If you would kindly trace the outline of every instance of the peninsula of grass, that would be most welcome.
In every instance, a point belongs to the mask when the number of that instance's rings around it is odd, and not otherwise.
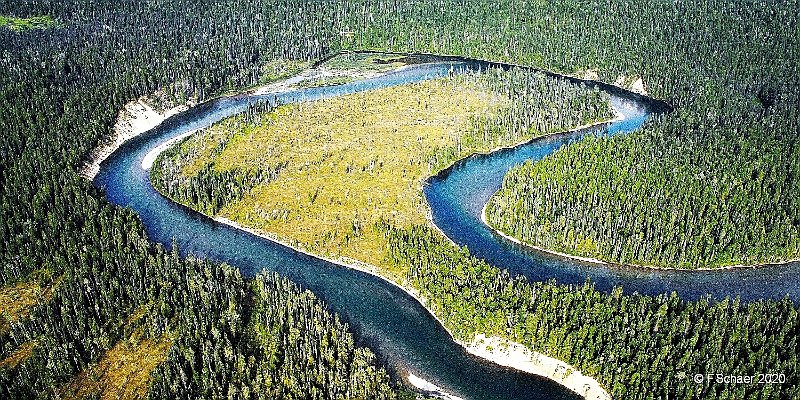
[[[426,223],[429,209],[421,189],[426,178],[470,154],[516,144],[536,136],[610,118],[612,114],[603,93],[530,73],[491,71],[487,73],[452,77],[348,95],[314,102],[286,105],[261,113],[246,113],[223,121],[192,136],[162,154],[155,162],[150,176],[157,189],[177,201],[212,216],[225,218],[245,227],[269,234],[300,248],[326,257],[355,259],[379,267],[382,272],[402,282],[406,272],[386,260],[385,225],[404,228]]]

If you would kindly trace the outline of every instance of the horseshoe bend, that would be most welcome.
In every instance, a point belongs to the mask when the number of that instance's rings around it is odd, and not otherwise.
[[[234,4],[202,10],[178,4],[154,5],[145,12],[131,3],[102,15],[97,2],[67,2],[59,8],[33,2],[1,9],[0,40],[8,44],[3,69],[3,189],[0,387],[5,398],[58,397],[461,398],[466,399],[683,397],[704,398],[796,398],[796,355],[798,279],[797,135],[796,46],[785,34],[785,25],[797,24],[792,2],[758,3],[661,4],[656,2],[503,4],[487,9],[478,4],[366,4],[357,12],[342,4]],[[601,18],[609,29],[590,26],[593,36],[569,34],[581,18]],[[635,7],[637,21],[619,11]],[[420,16],[439,23],[417,25]]]

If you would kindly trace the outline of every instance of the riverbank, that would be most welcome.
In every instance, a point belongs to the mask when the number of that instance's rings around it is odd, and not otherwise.
[[[404,284],[400,284],[378,272],[378,268],[373,265],[345,257],[333,258],[313,253],[279,238],[275,235],[243,226],[232,220],[222,217],[214,217],[203,214],[217,222],[282,245],[300,253],[332,263],[341,267],[353,269],[370,275],[382,280],[404,292],[419,303],[439,324],[445,330],[452,340],[466,349],[466,344],[456,339],[440,318],[429,308],[427,299],[422,296],[418,291]],[[415,375],[410,371],[406,371],[405,381],[424,394],[446,400],[464,400],[459,397],[448,393],[438,386]]]
[[[80,176],[90,181],[94,179],[98,172],[103,161],[107,158],[125,142],[154,128],[170,117],[185,111],[198,103],[192,101],[158,112],[153,105],[153,100],[145,96],[137,99],[127,103],[119,113],[111,135],[107,138],[96,148],[91,152],[78,172]]]
[[[433,172],[430,177],[441,176],[455,168],[461,163],[472,157],[481,156],[486,156],[499,151],[506,150],[510,150],[533,142],[539,140],[550,137],[565,135],[583,130],[587,130],[596,128],[616,122],[624,120],[626,117],[620,110],[613,106],[610,106],[615,117],[610,119],[594,122],[590,122],[568,130],[548,133],[526,138],[513,144],[503,146],[499,146],[487,151],[475,151],[464,157],[453,161],[447,166]],[[423,184],[427,184],[428,177]],[[433,224],[432,218],[428,219]],[[441,231],[437,226],[437,229]]]
[[[445,400],[464,400],[463,398],[446,393],[445,391],[436,385],[428,381],[409,372],[409,373],[406,379],[407,383],[416,388],[425,396],[439,398]]]
[[[494,336],[488,338],[482,334],[478,334],[470,343],[457,339],[443,321],[428,305],[428,300],[415,289],[395,281],[381,274],[375,266],[345,257],[333,258],[315,254],[295,245],[288,243],[272,234],[245,227],[231,220],[221,217],[206,216],[217,222],[231,227],[280,244],[296,251],[343,267],[357,270],[380,279],[398,288],[420,303],[448,334],[452,340],[471,354],[488,362],[546,378],[555,382],[588,400],[610,400],[611,396],[595,379],[585,375],[568,363],[531,350],[524,345]],[[448,400],[460,400],[459,397],[449,394],[437,386],[407,371],[406,381],[424,393]]]
[[[594,379],[584,375],[568,363],[531,350],[524,345],[493,336],[489,338],[479,333],[470,343],[457,339],[443,321],[431,308],[427,299],[415,289],[408,286],[406,282],[398,282],[380,273],[376,266],[346,257],[331,257],[320,255],[282,239],[275,234],[247,227],[227,218],[200,213],[217,222],[279,244],[293,250],[328,262],[346,268],[357,270],[382,280],[398,288],[422,305],[446,332],[453,341],[475,356],[492,363],[549,379],[561,385],[588,400],[605,400],[611,398],[603,387]],[[404,380],[427,395],[438,397],[447,400],[460,400],[459,397],[449,394],[434,384],[414,375],[410,370]],[[159,145],[144,158],[153,160],[149,163],[142,163],[143,169],[149,169],[152,165],[152,161],[162,152],[179,141],[179,136]]]
[[[92,181],[98,173],[102,162],[127,141],[144,133],[158,126],[170,117],[186,111],[198,104],[194,99],[178,105],[158,111],[159,105],[154,96],[144,96],[126,103],[118,114],[112,133],[106,138],[88,155],[86,160],[78,171],[79,176]],[[215,97],[206,101],[207,103],[222,97],[231,97],[243,95],[260,95],[285,92],[294,89],[299,85],[309,82],[313,83],[322,80],[333,78],[365,79],[377,77],[388,72],[402,70],[406,65],[396,66],[396,68],[358,74],[348,70],[340,70],[325,68],[324,63],[316,68],[306,70],[297,75],[239,93]]]
[[[488,201],[484,206],[481,213],[481,222],[489,228],[495,233],[505,239],[519,245],[544,253],[585,263],[588,263],[604,265],[611,265],[610,263],[594,258],[582,257],[556,251],[525,243],[517,238],[510,235],[505,232],[498,229],[489,224],[487,219],[486,212],[488,205]]]
[[[686,269],[671,267],[661,267],[650,265],[646,265],[609,262],[595,258],[579,256],[541,247],[524,242],[493,226],[488,221],[486,213],[488,205],[488,201],[483,207],[480,218],[482,223],[496,234],[509,241],[526,248],[550,255],[583,263],[600,265],[610,267],[657,271],[667,271],[700,272],[721,271],[726,270],[767,268],[792,263],[800,262],[800,259],[794,259],[778,262],[747,265],[740,264],[724,266],[713,268],[704,267],[702,268]]]
[[[489,360],[493,363],[544,377],[557,382],[588,400],[610,400],[611,397],[598,381],[591,377],[584,375],[569,364],[555,358],[530,350],[527,346],[496,336],[487,337],[479,333],[472,342],[465,345],[468,352],[478,357]]]
[[[718,267],[686,268],[662,267],[653,265],[610,262],[596,258],[579,256],[534,245],[523,241],[491,225],[488,221],[486,213],[488,201],[483,207],[480,218],[481,222],[496,234],[507,240],[526,248],[553,256],[583,263],[599,265],[610,267],[652,271],[670,271],[699,272],[722,271],[727,270],[768,268],[787,264],[800,262],[800,258],[746,265],[742,264],[727,265]],[[558,132],[544,135],[510,146],[496,148],[487,153],[475,153],[472,155],[487,155],[497,151],[511,149],[546,137],[571,133],[585,129],[589,129],[624,120],[625,116],[621,110],[612,107],[615,115],[613,119],[583,125],[564,132]],[[433,222],[432,217],[428,217],[431,225],[451,242],[455,243]],[[437,173],[437,175],[454,167],[464,159],[455,162]],[[494,196],[497,192],[490,197]]]

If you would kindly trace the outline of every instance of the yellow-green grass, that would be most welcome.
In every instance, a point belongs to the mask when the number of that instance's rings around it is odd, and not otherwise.
[[[165,360],[172,343],[171,337],[165,336],[156,339],[146,338],[137,329],[129,338],[119,341],[114,347],[107,351],[97,363],[89,366],[75,377],[61,389],[60,397],[66,399],[80,399],[89,397],[103,399],[137,399],[146,398],[150,385],[152,371]]]
[[[34,306],[47,301],[51,297],[53,289],[60,280],[57,280],[44,287],[36,277],[37,273],[35,272],[30,280],[9,285],[0,288],[0,335],[6,334],[12,323],[27,315]]]
[[[53,26],[57,23],[49,16],[37,16],[26,18],[21,18],[17,17],[0,15],[0,28],[7,28],[14,31],[23,31],[31,29],[45,29]]]
[[[53,291],[61,280],[61,278],[51,281],[47,271],[37,270],[32,273],[29,280],[5,286],[0,289],[0,336],[8,333],[12,324],[18,320],[28,315],[35,305],[47,302],[52,296]],[[36,344],[33,340],[20,345],[12,354],[0,361],[0,369],[12,369],[31,356]],[[51,282],[43,286],[41,281]]]
[[[22,362],[31,356],[33,351],[36,346],[36,342],[30,341],[19,346],[11,355],[4,359],[0,361],[0,370],[5,369],[13,369]]]
[[[218,214],[251,228],[274,234],[282,239],[318,254],[334,257],[344,256],[382,267],[397,278],[404,272],[393,270],[384,262],[385,240],[375,224],[382,220],[403,227],[425,223],[428,209],[421,190],[422,183],[432,172],[428,159],[438,149],[453,147],[472,119],[493,115],[511,104],[508,99],[480,87],[473,81],[456,77],[354,94],[320,101],[282,106],[264,118],[258,126],[253,127],[236,118],[226,120],[181,145],[192,155],[193,161],[184,166],[182,173],[190,177],[206,164],[217,144],[230,136],[227,146],[214,160],[217,172],[234,169],[249,170],[286,163],[275,181],[255,187],[245,198],[224,207]],[[464,149],[464,155],[487,148]]]
[[[27,314],[32,306],[40,302],[44,298],[45,291],[35,280],[28,282],[22,282],[0,288],[0,315],[4,315],[13,321]]]

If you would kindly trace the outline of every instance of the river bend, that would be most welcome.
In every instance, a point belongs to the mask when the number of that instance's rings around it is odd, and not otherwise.
[[[574,399],[577,395],[552,381],[487,363],[469,354],[455,342],[423,306],[402,290],[379,278],[304,254],[282,245],[215,221],[161,196],[150,184],[148,171],[142,168],[142,161],[149,152],[168,140],[246,110],[249,104],[261,101],[295,102],[316,100],[350,93],[431,79],[487,66],[484,62],[451,60],[443,62],[415,65],[377,77],[336,86],[302,89],[266,94],[255,92],[213,100],[170,118],[158,127],[128,141],[103,162],[93,184],[103,189],[111,202],[131,209],[139,215],[151,240],[169,247],[174,240],[184,256],[188,253],[237,266],[249,277],[263,270],[275,271],[313,292],[350,323],[360,344],[368,345],[385,361],[393,373],[403,375],[408,371],[437,385],[449,393],[467,399]],[[656,293],[675,290],[685,297],[695,298],[707,292],[716,296],[728,293],[746,298],[781,297],[788,293],[795,299],[799,297],[797,287],[786,282],[800,282],[797,265],[761,269],[698,273],[647,271],[590,266],[526,250],[495,235],[479,219],[483,205],[499,186],[503,176],[510,167],[526,159],[537,159],[551,153],[564,144],[579,139],[589,131],[538,139],[513,149],[470,158],[429,180],[424,190],[432,209],[434,222],[454,241],[468,246],[473,253],[497,265],[536,280],[555,278],[561,282],[582,282],[588,277],[603,290],[621,284],[629,291]],[[629,98],[613,95],[614,104],[625,112],[626,118],[610,127],[610,134],[639,128],[652,110],[633,94]]]

